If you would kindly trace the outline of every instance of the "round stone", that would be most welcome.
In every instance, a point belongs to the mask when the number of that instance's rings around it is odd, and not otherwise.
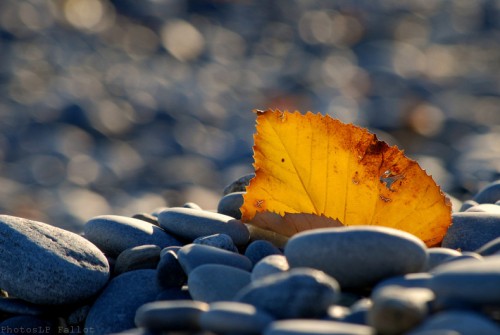
[[[217,211],[219,213],[230,216],[236,219],[241,219],[241,213],[240,208],[243,204],[244,200],[243,196],[246,192],[233,192],[235,193],[230,193],[221,198],[218,204]]]
[[[257,263],[254,267],[251,275],[252,281],[258,280],[270,275],[284,272],[289,270],[289,265],[287,260],[284,255],[271,255],[264,258]]]
[[[355,288],[370,287],[382,280],[393,276],[422,271],[427,261],[426,246],[420,239],[406,232],[386,227],[364,226],[350,226],[346,227],[316,229],[294,235],[288,242],[285,248],[285,253],[291,268],[302,267],[309,267],[324,271],[338,281],[342,288]]]
[[[161,248],[156,245],[143,245],[141,246],[133,247],[125,250],[117,257],[114,269],[114,274],[117,275],[129,271],[141,269],[155,269],[160,259]]]
[[[262,259],[267,256],[272,255],[283,255],[282,251],[272,243],[268,241],[264,240],[255,240],[248,245],[245,251],[245,255],[251,260],[254,265],[258,263]]]
[[[452,216],[453,223],[449,228],[442,242],[442,247],[454,249],[459,249],[463,251],[473,251],[481,247],[485,244],[500,236],[500,213],[474,212],[462,212],[458,213],[453,213]]]
[[[164,248],[170,246],[179,246],[183,244],[160,228],[145,221],[124,216],[110,215],[103,215],[92,218],[85,224],[84,229],[85,237],[93,243],[107,255],[112,257],[116,257],[126,249],[142,245],[148,245],[152,244]]]
[[[109,279],[109,267],[107,259],[99,249],[89,241],[78,235],[44,223],[0,214],[0,287],[11,295],[35,304],[68,304],[75,303],[91,298],[102,289]]]
[[[265,330],[264,335],[337,335],[341,334],[344,335],[373,335],[374,331],[372,327],[367,326],[341,322],[320,320],[300,319],[295,319],[293,320],[289,320],[275,321]]]
[[[337,302],[339,298],[339,287],[337,281],[320,271],[311,269],[293,269],[288,272],[281,273],[268,276],[260,280],[254,281],[239,292],[234,300],[237,301],[250,304],[269,313],[277,318],[306,318],[323,317],[327,315],[327,311],[329,307]]]
[[[229,235],[236,245],[245,245],[249,239],[249,232],[246,226],[240,221],[226,215],[202,210],[178,207],[174,207],[165,210],[159,213],[159,224],[167,231],[190,241],[199,237],[222,233]]]
[[[211,235],[197,238],[193,242],[193,244],[199,244],[211,246],[230,251],[234,252],[238,252],[238,250],[234,243],[229,235],[225,234],[213,234],[215,235]]]

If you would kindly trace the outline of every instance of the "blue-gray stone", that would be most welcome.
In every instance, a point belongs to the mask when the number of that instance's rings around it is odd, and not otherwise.
[[[233,192],[235,193],[230,193],[221,198],[218,204],[217,209],[218,213],[230,216],[236,219],[241,219],[241,213],[240,208],[243,204],[244,200],[243,196],[246,192]]]
[[[217,301],[231,301],[241,289],[249,284],[251,280],[249,272],[234,267],[217,264],[206,264],[197,267],[190,272],[188,279],[188,287],[191,297],[195,300],[211,303]]]
[[[142,245],[140,246],[134,247],[127,249],[120,253],[116,260],[114,268],[114,275],[118,275],[125,272],[134,270],[143,269],[155,269],[160,259],[161,248],[156,245]]]
[[[211,246],[230,251],[234,252],[238,252],[237,248],[229,235],[225,234],[215,234],[213,235],[205,236],[197,238],[193,241],[193,244],[199,244]]]
[[[427,250],[428,254],[428,258],[427,263],[425,269],[425,271],[429,271],[435,267],[440,264],[445,260],[452,257],[460,256],[463,254],[462,253],[454,249],[439,247],[435,247],[437,248],[430,248]]]
[[[208,264],[219,264],[231,266],[242,269],[249,272],[252,268],[252,262],[246,257],[236,253],[221,249],[205,245],[194,244],[190,244],[181,248],[178,252],[178,259],[186,274],[189,274],[195,268],[201,265]]]
[[[473,200],[479,203],[488,203],[493,204],[497,201],[500,200],[500,179],[489,184],[482,189],[474,196]]]
[[[309,267],[324,271],[338,281],[342,288],[356,288],[369,287],[384,279],[394,276],[423,271],[427,261],[426,246],[420,239],[406,232],[386,227],[364,226],[350,226],[346,227],[317,229],[295,234],[288,242],[285,248],[285,253],[291,268],[302,267]]]
[[[182,245],[182,243],[159,227],[138,219],[123,216],[111,215],[103,215],[92,218],[85,224],[84,229],[85,237],[93,243],[107,255],[112,257],[116,257],[126,249],[142,245],[152,244],[164,248],[168,246]]]
[[[201,210],[202,210],[201,206],[200,206],[197,204],[193,202],[187,202],[181,207],[194,209]]]
[[[159,224],[167,231],[190,241],[199,237],[222,233],[229,235],[236,245],[245,245],[249,239],[249,232],[247,227],[240,221],[226,215],[207,211],[188,208],[174,207],[165,210],[159,213]]]
[[[433,275],[427,272],[422,272],[420,273],[412,273],[400,276],[391,277],[380,282],[373,288],[372,293],[374,293],[381,289],[382,289],[388,286],[397,286],[405,288],[428,288],[429,282]]]
[[[452,262],[459,261],[467,259],[471,259],[482,260],[483,257],[479,254],[474,252],[468,252],[466,251],[461,254],[462,255],[457,256],[453,256],[442,261],[440,265]]]
[[[85,328],[94,329],[93,335],[102,335],[119,332],[129,329],[134,327],[134,319],[136,311],[139,307],[146,303],[154,301],[160,290],[156,283],[156,270],[145,269],[126,272],[112,279],[108,285],[93,304],[90,310],[85,323]]]
[[[283,255],[282,251],[272,243],[266,240],[255,240],[248,245],[245,251],[245,255],[251,260],[254,265],[258,263],[262,259],[267,256],[272,255]]]
[[[500,237],[498,237],[485,244],[476,250],[474,251],[483,256],[487,256],[496,254],[500,252]]]
[[[449,228],[442,242],[442,247],[454,249],[459,249],[463,251],[473,251],[481,247],[485,244],[500,236],[500,213],[472,212],[461,212],[459,213],[453,213],[452,216],[453,223]]]
[[[471,335],[479,334],[484,335],[496,335],[500,334],[500,326],[483,315],[475,312],[469,311],[452,310],[450,311],[444,311],[433,315],[426,319],[423,323],[406,334],[409,335],[414,335],[449,334],[445,331],[456,332],[450,334]]]
[[[472,200],[467,200],[463,202],[461,207],[460,208],[459,212],[464,212],[468,209],[477,205],[479,204],[476,201]]]
[[[322,320],[313,320],[301,319],[295,320],[287,320],[275,321],[264,331],[263,335],[340,335],[374,335],[374,329],[368,326],[354,324],[342,322]]]
[[[236,302],[224,301],[226,302],[219,302],[211,303],[208,311],[200,315],[200,325],[203,330],[210,331],[219,334],[261,334],[270,323],[275,319],[269,314],[256,308],[252,305]]]
[[[0,287],[11,295],[36,304],[69,304],[79,302],[91,298],[102,289],[109,279],[109,268],[108,261],[100,250],[89,241],[78,235],[44,223],[0,214]]]
[[[166,332],[171,331],[195,331],[200,329],[199,319],[202,313],[208,311],[209,307],[206,303],[198,301],[186,300],[178,300],[174,301],[159,301],[147,303],[143,305],[136,311],[135,320],[136,326],[145,328],[149,330]]]
[[[343,319],[339,320],[340,321],[348,323],[352,323],[360,325],[368,325],[368,313],[372,307],[373,303],[371,299],[365,298],[361,298],[350,307],[350,313],[346,315]]]
[[[287,260],[284,255],[271,255],[264,258],[257,263],[252,270],[251,277],[252,281],[261,279],[266,276],[287,271],[289,270],[289,265]]]
[[[243,176],[232,182],[224,188],[223,192],[223,196],[234,192],[245,192],[246,188],[249,184],[250,180],[255,177],[255,174],[251,173],[253,174],[248,174]]]
[[[163,289],[182,287],[186,283],[187,279],[186,273],[184,271],[179,262],[177,254],[174,251],[170,250],[161,256],[161,257],[156,269],[157,271],[157,282],[159,286]]]
[[[323,317],[327,315],[327,311],[329,307],[337,302],[339,298],[339,286],[336,280],[321,271],[310,269],[302,268],[300,269],[293,269],[288,272],[267,276],[260,280],[252,282],[238,293],[234,300],[237,301],[250,304],[269,313],[277,318],[306,318]]]

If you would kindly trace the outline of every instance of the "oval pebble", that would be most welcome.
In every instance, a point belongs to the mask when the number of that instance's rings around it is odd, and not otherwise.
[[[500,200],[500,180],[497,180],[487,185],[478,192],[473,198],[473,200],[481,204],[482,203],[488,203],[493,204],[497,201]]]
[[[190,241],[199,237],[222,233],[229,235],[233,241],[237,246],[246,244],[249,239],[249,232],[245,224],[229,216],[202,210],[178,207],[174,207],[165,210],[159,213],[159,224],[167,231]]]
[[[483,246],[483,245],[500,236],[500,213],[472,212],[460,212],[458,213],[453,213],[452,216],[453,223],[449,228],[442,242],[442,247],[454,249],[459,249],[463,251],[473,251]]]
[[[218,213],[230,216],[236,219],[241,219],[241,213],[240,208],[243,204],[244,201],[243,196],[246,192],[234,192],[228,194],[221,198],[218,204],[217,209]]]
[[[219,264],[231,266],[242,269],[249,272],[252,268],[252,263],[247,257],[233,252],[205,245],[193,244],[188,244],[180,249],[178,252],[178,258],[180,263],[186,274],[189,275],[192,270],[198,266],[206,264]]]
[[[116,257],[126,249],[137,246],[152,244],[164,248],[168,246],[182,245],[182,243],[159,227],[138,219],[123,216],[111,215],[101,215],[88,220],[84,227],[84,231],[85,237],[93,243],[107,255],[112,257]]]
[[[89,241],[78,235],[44,223],[0,214],[0,287],[11,295],[29,302],[37,304],[69,304],[92,298],[109,281],[109,263],[101,251]]]
[[[103,335],[123,331],[134,327],[134,321],[136,310],[141,306],[146,303],[154,301],[160,290],[156,283],[156,271],[148,269],[127,272],[113,278],[93,304],[86,319],[84,328],[94,329],[93,335]]]
[[[427,263],[425,269],[425,271],[429,271],[447,259],[453,257],[460,256],[463,254],[462,253],[454,249],[438,247],[434,248],[432,248],[428,249],[428,258]]]
[[[114,274],[117,275],[129,271],[141,269],[155,269],[160,259],[161,248],[156,245],[143,245],[135,247],[127,249],[120,253],[116,260],[114,268]]]
[[[188,279],[188,289],[193,299],[209,303],[217,301],[229,301],[233,299],[240,290],[251,282],[250,273],[246,271],[233,267],[219,264],[206,264],[197,267],[190,272]]]
[[[289,265],[287,260],[284,255],[271,255],[264,258],[257,263],[254,267],[252,271],[251,276],[252,281],[258,280],[270,275],[284,272],[289,270]]]
[[[251,305],[237,302],[219,302],[211,303],[207,312],[200,315],[200,324],[202,329],[219,334],[261,334],[264,330],[274,319],[271,315],[258,309]]]
[[[283,255],[282,251],[272,243],[268,241],[264,240],[255,240],[250,243],[247,247],[244,254],[251,260],[254,265],[258,263],[262,259],[267,256],[272,255]]]
[[[177,300],[175,301],[159,301],[147,303],[137,309],[135,317],[135,325],[138,327],[143,327],[149,330],[158,331],[195,331],[200,329],[199,318],[202,313],[208,311],[209,307],[206,303],[198,301],[186,300]]]
[[[469,311],[444,311],[433,315],[428,318],[420,325],[406,335],[424,335],[437,334],[441,335],[445,331],[454,331],[458,334],[463,335],[474,335],[478,334],[485,335],[496,335],[500,334],[500,327],[494,322],[481,314]]]
[[[267,276],[261,280],[255,281],[240,291],[234,300],[245,303],[251,304],[269,313],[277,318],[306,318],[323,317],[327,315],[327,311],[329,307],[337,302],[339,298],[339,287],[337,281],[319,270],[301,268],[303,269],[293,269],[288,272]]]
[[[157,277],[157,282],[159,286],[163,289],[181,287],[187,282],[187,278],[186,274],[180,264],[177,255],[174,251],[170,250],[161,256],[161,257],[156,269]]]
[[[225,234],[216,234],[197,238],[193,241],[193,244],[199,244],[211,246],[230,251],[234,252],[238,252],[237,248],[229,235]]]
[[[375,334],[373,328],[367,326],[341,322],[320,320],[300,319],[275,321],[265,330],[264,335],[341,335],[371,335]]]
[[[296,234],[288,242],[285,248],[285,253],[291,268],[300,267],[308,267],[321,270],[333,277],[339,282],[342,288],[358,288],[371,286],[382,280],[393,276],[422,271],[427,261],[426,245],[414,235],[398,230],[385,227],[363,226],[350,226],[346,227],[317,229]]]

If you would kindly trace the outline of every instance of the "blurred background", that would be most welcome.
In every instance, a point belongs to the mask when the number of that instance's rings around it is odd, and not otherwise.
[[[271,108],[319,112],[369,128],[381,138],[401,148],[430,172],[447,193],[465,200],[485,184],[500,177],[500,0],[376,0],[340,1],[243,0],[239,1],[207,0],[1,0],[0,5],[0,212],[39,220],[78,232],[86,220],[100,214],[132,215],[139,212],[152,212],[155,208],[192,201],[207,209],[215,208],[225,185],[252,170],[252,150],[255,116],[251,110]]]

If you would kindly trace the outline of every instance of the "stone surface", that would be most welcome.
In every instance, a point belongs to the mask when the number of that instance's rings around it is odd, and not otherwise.
[[[493,204],[497,201],[500,200],[500,179],[489,184],[483,188],[474,196],[473,200],[479,203],[488,203]]]
[[[246,271],[234,267],[217,264],[206,264],[197,267],[190,272],[188,279],[188,286],[190,294],[194,300],[197,300],[210,303],[217,301],[229,301],[233,299],[240,290],[251,282],[250,273]]]
[[[337,281],[319,270],[304,269],[293,269],[288,272],[271,275],[252,283],[239,292],[234,300],[245,303],[251,304],[269,313],[277,318],[305,318],[322,317],[326,316],[328,308],[339,300],[339,287]]]
[[[380,282],[374,287],[372,292],[375,292],[385,287],[390,286],[398,286],[404,288],[426,288],[429,286],[429,282],[433,275],[427,272],[423,272],[421,273],[413,273],[405,275],[391,277]]]
[[[116,262],[114,268],[114,274],[117,275],[129,271],[141,269],[155,269],[160,259],[161,248],[156,245],[140,245],[142,246],[133,247],[125,250],[117,257]]]
[[[36,304],[69,304],[83,301],[92,297],[106,284],[109,278],[109,265],[104,255],[95,245],[78,235],[44,223],[0,214],[0,287],[11,295]]]
[[[427,263],[425,269],[425,271],[429,271],[441,263],[445,260],[452,257],[460,256],[463,254],[462,253],[454,249],[438,247],[434,248],[432,248],[428,249],[428,258]]]
[[[282,251],[272,243],[268,241],[264,240],[255,240],[250,243],[247,247],[245,251],[245,255],[251,260],[254,265],[258,263],[262,259],[267,256],[272,255],[283,255]]]
[[[252,270],[252,262],[246,257],[236,253],[205,245],[190,244],[181,248],[178,252],[178,258],[180,263],[186,274],[189,274],[195,267],[205,264],[219,264],[231,266],[248,271]]]
[[[33,304],[18,298],[0,298],[0,314],[9,314],[14,315],[18,314],[36,316],[40,315],[47,314],[48,308],[44,306]]]
[[[500,252],[500,237],[498,237],[494,239],[485,244],[476,250],[474,251],[483,256],[487,256],[496,254],[496,253]]]
[[[406,335],[426,335],[437,334],[441,335],[443,331],[454,331],[461,335],[474,335],[478,334],[485,335],[496,335],[500,334],[500,327],[491,320],[480,314],[466,311],[460,311],[444,311],[431,316],[425,320],[422,324],[411,331]]]
[[[182,287],[187,281],[187,277],[179,262],[177,254],[174,251],[170,250],[161,256],[161,257],[156,269],[157,277],[157,282],[160,287],[164,289],[175,287]]]
[[[101,215],[88,220],[84,227],[84,231],[85,237],[93,243],[108,256],[116,257],[126,249],[137,246],[152,244],[164,248],[168,246],[183,245],[180,241],[168,234],[162,229],[145,221],[124,216],[110,215]]]
[[[422,271],[427,261],[426,245],[415,236],[405,232],[385,227],[365,226],[348,226],[350,227],[329,228],[317,229],[296,234],[289,240],[285,248],[285,253],[291,268],[300,267],[308,267],[321,270],[333,277],[339,282],[342,288],[358,288],[371,286],[382,280],[393,276]]]
[[[226,215],[230,216],[236,219],[241,219],[241,213],[240,208],[243,204],[244,200],[243,196],[246,192],[234,192],[228,194],[221,198],[218,204],[217,208],[217,212]]]
[[[264,335],[341,335],[375,335],[373,328],[367,326],[347,323],[334,321],[315,320],[307,319],[293,319],[289,320],[275,321],[265,330]]]
[[[199,244],[211,246],[230,251],[234,252],[238,252],[237,248],[229,235],[225,234],[216,234],[197,238],[193,241],[193,244]]]
[[[258,309],[251,305],[237,302],[229,302],[221,302],[211,303],[207,312],[200,315],[200,324],[202,329],[219,334],[261,334],[264,330],[274,319],[271,315]]]
[[[500,214],[496,213],[476,212],[461,212],[452,214],[453,223],[449,228],[442,242],[442,247],[454,249],[459,249],[463,251],[473,251],[494,239],[500,236]]]
[[[262,259],[256,264],[252,270],[251,277],[252,281],[261,279],[269,275],[284,272],[289,270],[289,265],[287,260],[284,255],[271,255]]]
[[[249,239],[249,232],[246,226],[240,221],[229,216],[217,213],[206,211],[187,208],[173,207],[159,213],[159,224],[167,231],[185,239],[191,241],[199,237],[222,233],[229,235],[236,245],[245,245]]]
[[[135,325],[139,327],[143,327],[149,330],[158,331],[195,331],[200,329],[199,319],[201,314],[209,309],[208,304],[199,301],[185,300],[178,300],[174,301],[159,301],[147,303],[137,309],[135,317]]]
[[[248,174],[241,177],[231,183],[224,188],[223,193],[225,195],[235,192],[245,192],[246,190],[246,186],[248,186],[251,179],[255,177],[255,174],[251,173],[253,174]]]
[[[85,328],[94,328],[93,335],[103,335],[123,331],[134,327],[134,321],[136,310],[141,306],[146,303],[154,301],[160,290],[156,283],[156,270],[145,269],[126,272],[112,279],[108,285],[96,300],[89,311],[85,324]]]

